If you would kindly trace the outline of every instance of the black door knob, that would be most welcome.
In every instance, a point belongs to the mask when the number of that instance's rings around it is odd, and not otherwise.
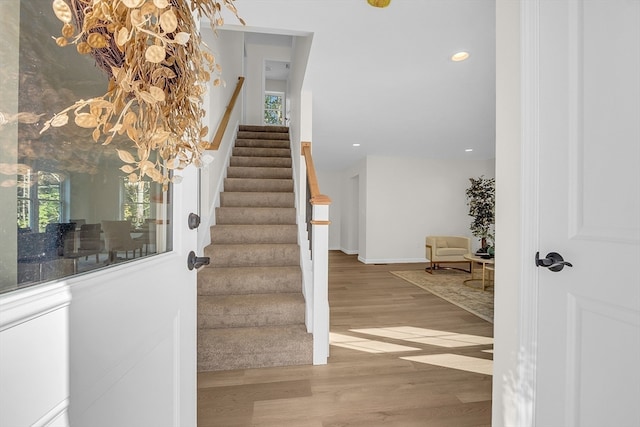
[[[562,270],[565,266],[570,267],[574,267],[571,263],[564,261],[563,257],[559,253],[555,252],[551,252],[547,254],[546,258],[540,259],[538,251],[535,256],[535,260],[536,266],[541,267],[545,267],[554,272],[558,272]]]
[[[210,263],[210,258],[208,257],[197,257],[195,253],[196,252],[191,251],[188,255],[187,265],[189,270],[197,269],[205,265],[209,265]]]

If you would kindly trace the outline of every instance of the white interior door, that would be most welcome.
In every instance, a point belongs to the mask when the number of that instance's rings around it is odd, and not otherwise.
[[[557,252],[573,265],[558,272],[542,267],[534,270],[537,302],[533,329],[534,364],[533,419],[536,426],[640,426],[640,233],[640,0],[540,0],[525,3],[525,39],[534,47],[525,61],[540,67],[530,67],[529,92],[534,109],[524,116],[535,136],[525,135],[539,142],[537,156],[530,160],[539,176],[537,194],[539,198],[538,223],[538,248],[543,259],[550,252]]]
[[[183,181],[173,187],[172,199],[173,215],[170,225],[173,236],[173,251],[107,269],[98,274],[74,281],[70,286],[71,296],[69,323],[70,373],[69,421],[71,426],[114,427],[196,426],[196,271],[187,269],[187,254],[196,248],[197,232],[188,228],[188,214],[197,211],[197,170],[191,166],[182,172]]]

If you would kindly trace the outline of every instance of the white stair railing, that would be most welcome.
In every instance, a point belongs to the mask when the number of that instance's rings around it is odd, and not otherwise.
[[[332,200],[327,196],[320,193],[311,151],[311,142],[301,142],[301,155],[305,158],[306,174],[300,174],[306,182],[298,188],[306,188],[307,212],[306,218],[311,254],[311,277],[307,279],[311,286],[306,287],[305,297],[307,301],[307,325],[313,335],[313,365],[326,364],[329,353],[329,318],[330,320],[328,297],[328,246],[329,206]]]

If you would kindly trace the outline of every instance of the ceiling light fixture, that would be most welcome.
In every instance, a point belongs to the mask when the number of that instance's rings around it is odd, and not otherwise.
[[[465,152],[471,152],[474,150],[472,148],[469,148],[465,149]]]
[[[354,147],[358,147],[362,144],[357,143],[353,143],[352,146]]]
[[[367,0],[367,3],[372,6],[380,8],[383,8],[389,6],[391,0]]]
[[[451,56],[451,60],[455,62],[458,62],[466,60],[469,56],[469,53],[465,51],[461,51],[456,53]]]

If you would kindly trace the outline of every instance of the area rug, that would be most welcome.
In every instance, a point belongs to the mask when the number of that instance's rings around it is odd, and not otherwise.
[[[485,291],[467,286],[463,284],[464,280],[469,278],[470,274],[452,270],[443,270],[434,272],[434,274],[430,274],[422,270],[414,270],[410,271],[390,271],[390,273],[439,297],[489,322],[493,323],[494,310],[493,300],[494,294],[491,288]]]

